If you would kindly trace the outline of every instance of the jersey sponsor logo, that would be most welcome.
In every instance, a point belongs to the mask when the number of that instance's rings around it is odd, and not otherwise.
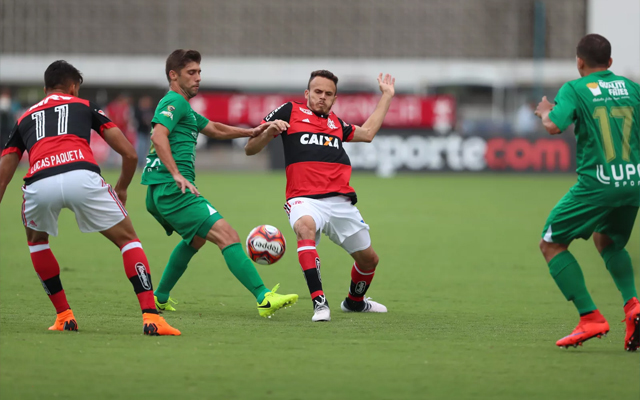
[[[173,112],[176,108],[174,106],[170,105],[167,108],[167,109],[169,112]]]
[[[307,133],[300,136],[300,143],[304,145],[315,145],[331,147],[335,148],[340,149],[339,141],[336,137],[318,134],[311,134]]]
[[[86,160],[81,150],[71,150],[63,152],[37,160],[32,166],[29,172],[29,175],[32,175],[41,169],[46,168],[77,161]]]
[[[331,118],[327,118],[327,126],[331,129],[337,129],[337,127],[334,122]]]
[[[309,110],[305,108],[301,107],[299,107],[300,111],[308,115],[312,115],[313,114],[312,111]]]
[[[600,88],[608,89],[609,95],[618,97],[621,96],[628,96],[629,94],[624,81],[620,80],[608,82],[607,81],[599,80],[598,83]]]
[[[56,94],[49,96],[44,99],[38,103],[29,108],[29,111],[31,111],[46,104],[51,100],[55,101],[66,100],[70,100],[74,98],[71,96],[54,95]]]
[[[602,93],[598,84],[599,83],[594,82],[591,82],[586,85],[591,92],[592,92],[593,96],[600,96]]]
[[[287,104],[289,103],[285,103],[283,104],[274,110],[266,117],[265,116],[265,121],[269,122],[277,112],[279,110]]]
[[[605,171],[605,166],[599,163],[596,167],[596,179],[603,184],[608,185],[613,184],[614,187],[625,187],[629,186],[633,187],[637,186],[640,187],[640,164],[636,165],[628,163],[630,164],[626,164],[610,165],[611,174],[609,176]]]
[[[173,116],[172,112],[168,111],[163,111],[159,114],[165,115],[163,116],[170,118],[172,120],[173,120]]]

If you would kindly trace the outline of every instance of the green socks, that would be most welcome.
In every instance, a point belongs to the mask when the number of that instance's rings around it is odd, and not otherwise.
[[[616,250],[615,245],[611,244],[602,251],[601,255],[605,262],[605,264],[613,279],[618,289],[621,293],[625,304],[632,298],[637,296],[631,259],[628,253],[625,249],[620,250]]]
[[[179,242],[173,251],[165,268],[157,288],[154,293],[157,297],[159,303],[166,303],[169,298],[170,292],[185,271],[191,258],[199,251],[195,249],[183,240]]]
[[[581,315],[593,311],[597,309],[587,290],[583,274],[578,263],[572,254],[568,251],[563,251],[554,257],[548,264],[550,272],[556,283],[567,300],[572,301]]]
[[[252,262],[245,253],[240,243],[235,243],[226,247],[222,251],[223,256],[228,267],[233,274],[256,298],[259,304],[263,302],[264,296],[269,290],[265,287],[261,278]]]

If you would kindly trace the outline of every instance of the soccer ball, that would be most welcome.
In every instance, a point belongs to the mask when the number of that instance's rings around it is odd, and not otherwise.
[[[251,230],[246,240],[246,250],[249,257],[255,262],[259,264],[266,265],[272,264],[281,259],[285,252],[286,248],[286,241],[280,230],[273,226],[269,225],[261,225]]]

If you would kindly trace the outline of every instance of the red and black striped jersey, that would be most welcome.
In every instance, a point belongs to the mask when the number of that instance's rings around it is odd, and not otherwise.
[[[321,198],[342,195],[350,198],[354,205],[358,200],[354,189],[350,186],[351,166],[349,158],[342,144],[353,139],[355,127],[344,122],[332,112],[327,115],[316,114],[301,103],[293,102],[288,102],[273,111],[263,119],[263,123],[278,119],[289,122],[290,126],[288,130],[282,133],[287,183],[286,188],[286,199],[300,197]]]
[[[100,173],[100,169],[96,162],[90,147],[90,140],[92,129],[96,131],[102,136],[104,130],[117,126],[95,105],[86,100],[69,95],[59,93],[50,95],[31,107],[20,117],[7,138],[2,140],[2,156],[14,152],[21,156],[25,150],[29,152],[29,170],[23,181],[28,184],[40,179],[76,169],[86,169]]]

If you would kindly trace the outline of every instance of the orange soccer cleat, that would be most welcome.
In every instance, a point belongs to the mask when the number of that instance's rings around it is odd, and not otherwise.
[[[143,323],[144,325],[143,330],[143,334],[152,336],[169,335],[177,336],[182,335],[180,331],[170,326],[160,315],[152,313],[143,313]]]
[[[594,311],[580,318],[580,322],[570,335],[564,337],[556,342],[556,345],[565,349],[571,346],[575,347],[580,346],[586,341],[595,337],[600,338],[606,335],[609,331],[609,324],[598,310],[594,310]]]
[[[67,310],[57,314],[55,324],[48,328],[48,330],[67,331],[78,331],[78,325],[71,309]]]
[[[640,301],[635,297],[630,300],[627,303],[624,307],[625,314],[626,330],[625,341],[624,343],[626,351],[636,351],[640,346]]]

